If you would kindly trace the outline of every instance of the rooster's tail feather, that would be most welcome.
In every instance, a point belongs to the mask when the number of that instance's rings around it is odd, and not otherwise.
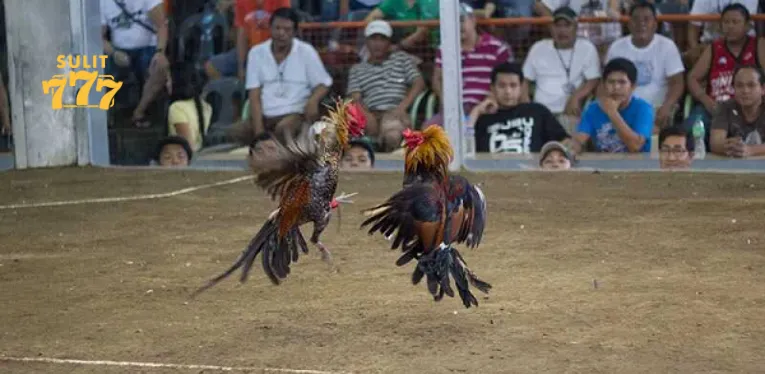
[[[454,292],[450,283],[450,274],[453,278],[458,293],[465,307],[478,306],[478,302],[470,289],[470,285],[487,294],[493,286],[478,278],[468,267],[461,255],[455,248],[447,247],[441,247],[435,251],[418,258],[418,263],[412,275],[412,283],[417,285],[425,276],[428,290],[437,302],[441,300],[445,294],[454,298]],[[402,258],[412,259],[405,254]]]
[[[242,273],[240,279],[241,284],[246,282],[251,268],[257,255],[262,253],[262,262],[264,271],[273,284],[277,285],[290,274],[290,263],[298,261],[300,251],[308,254],[308,246],[298,226],[289,230],[284,238],[278,238],[279,227],[277,217],[273,217],[267,221],[253,238],[234,264],[223,273],[209,281],[192,294],[191,299],[215,285],[235,272],[238,268],[242,268]]]

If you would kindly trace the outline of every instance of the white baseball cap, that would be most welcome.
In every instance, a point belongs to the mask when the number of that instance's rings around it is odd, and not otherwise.
[[[376,20],[371,22],[366,26],[365,31],[365,37],[369,37],[376,34],[380,34],[389,38],[391,38],[393,34],[392,28],[389,23],[383,20]]]

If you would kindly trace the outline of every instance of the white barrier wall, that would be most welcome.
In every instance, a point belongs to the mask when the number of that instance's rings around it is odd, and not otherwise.
[[[6,28],[8,44],[9,96],[12,103],[12,116],[15,146],[14,155],[17,169],[71,165],[108,164],[108,139],[106,127],[106,113],[98,109],[52,109],[51,100],[52,95],[43,93],[42,82],[67,71],[57,68],[57,55],[101,54],[99,11],[99,0],[5,0]],[[74,104],[76,88],[66,88],[63,97],[64,104]],[[98,103],[101,94],[92,90],[89,103]]]

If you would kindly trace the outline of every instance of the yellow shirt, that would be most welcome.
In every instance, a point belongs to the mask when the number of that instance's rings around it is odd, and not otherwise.
[[[170,136],[178,135],[174,124],[187,123],[190,128],[192,138],[190,142],[190,145],[194,151],[198,151],[202,147],[203,139],[203,134],[200,134],[199,127],[199,121],[195,105],[193,99],[176,101],[171,104],[169,108],[168,119],[168,131]],[[205,126],[204,130],[206,134],[212,115],[212,106],[202,99],[202,108]]]

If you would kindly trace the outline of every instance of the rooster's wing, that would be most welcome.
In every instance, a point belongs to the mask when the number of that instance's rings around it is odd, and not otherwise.
[[[470,184],[468,180],[461,176],[451,176],[451,184],[457,183],[462,185],[461,189],[463,192],[460,197],[462,200],[462,217],[458,217],[461,223],[455,242],[460,243],[465,242],[468,247],[472,248],[476,247],[480,244],[486,222],[487,213],[485,196],[479,187]]]
[[[384,203],[365,212],[371,216],[361,224],[362,228],[371,225],[369,235],[378,232],[389,238],[395,231],[396,234],[392,241],[391,249],[400,248],[404,251],[408,251],[421,242],[421,248],[417,251],[427,252],[441,242],[444,230],[445,220],[445,200],[443,192],[434,185],[417,183],[409,186],[398,192],[391,197]]]
[[[303,207],[309,203],[311,198],[311,178],[319,169],[325,167],[322,158],[321,147],[306,133],[296,140],[290,137],[286,139],[285,145],[278,145],[278,151],[273,155],[251,162],[252,169],[257,174],[255,182],[259,187],[267,191],[273,200],[279,199],[280,216],[279,231],[281,238],[299,221]]]

